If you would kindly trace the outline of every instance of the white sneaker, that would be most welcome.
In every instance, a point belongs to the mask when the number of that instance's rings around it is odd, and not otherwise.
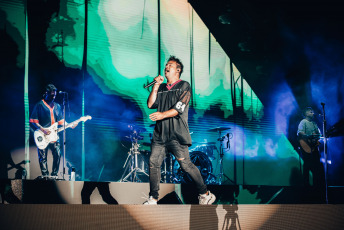
[[[208,195],[205,194],[199,195],[198,200],[199,198],[199,204],[204,205],[210,205],[216,200],[216,196],[209,191],[208,190]]]
[[[50,179],[51,180],[57,180],[58,178],[57,174],[56,176],[50,176],[49,180]]]
[[[156,200],[151,196],[142,204],[145,205],[157,205],[157,200]]]

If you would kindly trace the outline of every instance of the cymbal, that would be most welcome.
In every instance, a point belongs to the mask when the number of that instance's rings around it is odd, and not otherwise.
[[[232,129],[229,127],[217,127],[215,128],[210,129],[207,131],[216,132],[217,132]]]

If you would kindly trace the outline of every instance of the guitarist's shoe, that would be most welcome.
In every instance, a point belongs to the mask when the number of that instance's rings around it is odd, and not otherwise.
[[[34,180],[49,180],[49,176],[39,176]]]
[[[49,179],[52,180],[57,180],[58,178],[58,176],[56,174],[55,176],[51,175]]]

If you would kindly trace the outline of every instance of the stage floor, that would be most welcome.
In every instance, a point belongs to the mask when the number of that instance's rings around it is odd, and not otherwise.
[[[342,188],[329,188],[329,197],[332,204],[322,204],[321,197],[315,190],[300,187],[258,186],[212,185],[207,186],[217,197],[217,201],[212,205],[207,206],[197,205],[197,194],[193,185],[183,184],[161,184],[161,197],[157,205],[152,206],[142,205],[149,190],[149,183],[61,181],[19,180],[1,180],[1,197],[4,204],[0,206],[0,223],[3,229],[160,229],[315,229],[344,229],[344,205],[341,196],[343,192]]]
[[[149,193],[149,183],[117,182],[99,182],[38,180],[0,180],[1,188],[1,198],[4,203],[45,204],[142,204]],[[326,204],[325,189],[321,190],[310,187],[311,188],[292,186],[264,186],[244,185],[208,185],[208,189],[217,196],[216,204],[316,204]],[[195,187],[191,184],[174,184],[160,183],[160,199],[158,204],[198,204],[198,195]],[[344,187],[328,187],[328,204],[344,204]]]
[[[329,230],[334,229],[344,229],[344,205],[333,205],[317,204],[311,205],[299,204],[293,205],[281,204],[259,205],[212,205],[208,206],[194,205],[157,205],[153,206],[139,205],[74,205],[68,204],[64,205],[56,204],[10,204],[8,205],[0,205],[0,223],[2,229],[91,229],[194,229],[243,229],[247,230],[252,229],[325,229]]]

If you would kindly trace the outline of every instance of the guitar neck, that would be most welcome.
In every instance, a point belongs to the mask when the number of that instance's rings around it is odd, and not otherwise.
[[[81,121],[81,117],[80,119],[78,119],[68,124],[65,128],[66,129],[72,127],[75,123],[79,123]],[[63,131],[64,127],[59,127],[61,128],[58,128],[57,132]]]

